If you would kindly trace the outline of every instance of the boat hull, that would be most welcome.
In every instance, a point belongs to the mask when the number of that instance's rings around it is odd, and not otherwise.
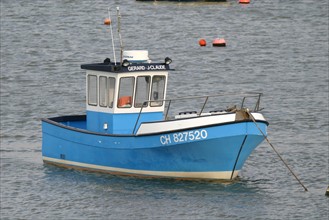
[[[242,168],[244,163],[252,152],[265,138],[258,128],[266,135],[267,122],[257,122],[258,127],[250,120],[201,127],[175,131],[169,131],[157,134],[131,135],[113,135],[84,131],[83,121],[73,122],[80,125],[78,128],[65,125],[65,124],[51,121],[47,119],[42,122],[43,137],[42,152],[44,162],[62,166],[101,172],[139,176],[171,178],[196,179],[222,179],[226,180],[235,178]]]

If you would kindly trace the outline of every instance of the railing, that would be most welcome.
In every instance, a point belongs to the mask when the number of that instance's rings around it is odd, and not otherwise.
[[[263,93],[223,93],[225,94],[221,94],[202,96],[193,96],[177,98],[173,99],[151,100],[150,100],[143,102],[143,104],[141,108],[138,116],[133,130],[133,134],[135,134],[135,131],[137,127],[140,117],[144,107],[148,106],[148,103],[157,102],[163,102],[164,104],[168,103],[167,107],[166,108],[164,120],[168,120],[169,111],[173,102],[191,100],[204,99],[204,102],[201,103],[201,107],[199,111],[196,111],[196,117],[200,117],[206,108],[208,103],[210,99],[212,99],[220,97],[242,97],[242,101],[241,102],[240,107],[239,107],[235,105],[232,107],[236,109],[241,109],[245,107],[246,100],[248,100],[248,98],[256,98],[256,102],[252,111],[256,112],[261,110],[260,105],[260,101],[262,94]],[[228,105],[225,110],[224,108],[222,111],[228,110]]]

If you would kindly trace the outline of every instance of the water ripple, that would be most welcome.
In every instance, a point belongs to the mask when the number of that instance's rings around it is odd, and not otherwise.
[[[0,76],[1,148],[1,218],[6,219],[178,219],[324,219],[328,216],[327,198],[323,196],[328,183],[328,147],[329,143],[328,100],[328,46],[328,2],[303,0],[296,2],[290,1],[253,1],[248,5],[241,5],[229,0],[225,3],[196,3],[120,1],[107,2],[102,0],[92,1],[67,0],[63,1],[35,0],[20,1],[2,0],[1,5],[1,72]],[[268,130],[271,141],[310,190],[306,194],[266,143],[262,143],[248,159],[238,179],[232,183],[214,182],[198,182],[163,180],[147,180],[67,170],[43,164],[41,156],[41,118],[69,114],[83,114],[85,110],[85,76],[79,64],[102,61],[106,57],[112,57],[109,32],[102,24],[108,6],[114,8],[119,4],[122,11],[122,35],[126,49],[148,49],[151,59],[158,60],[168,56],[172,58],[174,71],[169,76],[168,97],[187,96],[225,92],[258,91],[264,93],[262,101],[263,113],[270,123]],[[210,41],[218,37],[227,39],[227,48],[213,48]],[[208,43],[207,47],[200,48],[197,41],[204,37]]]

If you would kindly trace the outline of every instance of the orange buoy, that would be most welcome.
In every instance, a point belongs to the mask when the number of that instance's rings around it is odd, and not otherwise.
[[[199,45],[202,46],[206,46],[206,40],[204,39],[200,39],[199,41]]]
[[[212,46],[221,47],[225,47],[226,45],[226,43],[224,39],[223,39],[218,38],[214,39],[212,43],[214,45]]]
[[[250,0],[239,0],[239,3],[242,4],[249,4],[250,2]]]
[[[104,25],[110,25],[111,24],[111,20],[109,18],[105,18],[107,19],[104,19]]]

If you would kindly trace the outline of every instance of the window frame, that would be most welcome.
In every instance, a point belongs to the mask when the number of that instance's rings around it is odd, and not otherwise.
[[[136,82],[134,98],[134,106],[135,108],[139,108],[143,107],[144,108],[149,106],[149,103],[147,102],[145,105],[143,102],[146,101],[147,101],[150,99],[151,83],[152,78],[151,75],[141,75],[136,77]],[[142,103],[137,103],[137,96],[139,93],[138,80],[144,78],[144,81],[147,77],[149,81],[148,83],[147,81],[147,87],[148,89],[146,97],[146,100],[142,100],[142,102]],[[138,101],[140,101],[139,99]]]
[[[117,99],[117,108],[123,109],[132,108],[134,106],[134,102],[133,97],[134,97],[135,87],[136,77],[132,76],[126,76],[124,77],[120,77],[119,81],[119,85]],[[120,96],[120,94],[122,86],[122,80],[124,79],[128,79],[126,78],[130,78],[134,81],[132,81],[132,86],[131,95],[126,95]],[[127,96],[131,97],[131,105],[129,106],[119,106],[120,102],[119,100],[123,97],[127,97],[125,96],[129,97]]]
[[[115,99],[115,95],[116,89],[115,91],[116,85],[116,78],[111,76],[107,78],[107,82],[108,88],[107,92],[108,96],[108,106],[109,108],[113,108],[114,106]],[[113,79],[113,91],[112,95],[110,92],[111,86],[111,79]]]
[[[99,105],[98,104],[98,79],[97,75],[92,74],[88,74],[87,79],[88,77],[88,105],[95,106]],[[91,78],[95,78],[96,79],[95,84],[95,88],[93,89],[95,93],[96,94],[92,94],[96,96],[92,98],[96,99],[95,100],[95,102],[91,102],[91,94],[92,96],[91,91]]]
[[[108,107],[108,81],[106,76],[99,76],[99,91],[98,91],[99,93],[98,98],[99,106],[102,107]],[[100,79],[105,79],[105,89],[104,87],[102,92],[101,90],[102,90],[101,82],[103,81]],[[103,98],[102,95],[105,95],[104,99],[105,103],[105,105],[102,105],[103,102],[100,100]]]
[[[160,92],[162,92],[161,96],[162,97],[157,99],[163,100],[165,95],[166,86],[166,82],[167,78],[166,75],[153,75],[152,78],[151,86],[150,101],[151,101],[150,103],[150,107],[162,107],[164,103],[164,101],[158,101],[155,99],[153,99],[154,88],[153,85],[157,82],[154,82],[154,78],[156,77],[160,77],[164,79],[163,82],[163,90]],[[160,91],[155,91],[158,92]],[[159,92],[158,95],[159,97]],[[162,104],[159,104],[160,103]]]

